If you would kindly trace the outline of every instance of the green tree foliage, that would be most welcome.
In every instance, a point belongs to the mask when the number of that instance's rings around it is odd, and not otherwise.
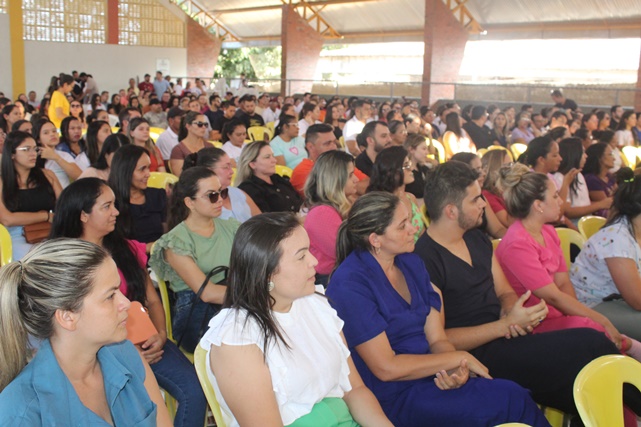
[[[214,78],[219,78],[223,77],[227,79],[236,78],[242,73],[249,79],[262,79],[279,78],[281,73],[281,47],[260,48],[256,47],[249,48],[228,49],[221,50],[215,70]]]

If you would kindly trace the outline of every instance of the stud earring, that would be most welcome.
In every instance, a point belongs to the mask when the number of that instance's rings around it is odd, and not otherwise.
[[[275,286],[274,282],[272,281],[271,280],[268,284],[268,290],[269,292],[273,291],[273,290]]]

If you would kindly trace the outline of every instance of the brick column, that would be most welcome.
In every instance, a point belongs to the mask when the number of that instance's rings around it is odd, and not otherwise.
[[[442,0],[425,0],[425,16],[424,39],[425,44],[424,55],[424,66],[422,82],[421,101],[423,105],[430,105],[440,99],[454,99],[454,85],[432,84],[436,83],[453,83],[457,81],[468,37],[468,33],[452,14]]]
[[[215,36],[207,31],[198,23],[190,18],[186,18],[187,71],[188,77],[202,77],[209,78],[213,77],[214,71],[221,48],[222,42]]]
[[[312,92],[313,81],[294,81],[288,82],[284,80],[313,80],[323,42],[322,36],[316,31],[289,5],[282,5],[282,34],[281,38],[282,54],[281,74],[282,78],[281,95],[291,95],[297,93]]]
[[[107,25],[106,44],[119,44],[119,29],[118,14],[118,10],[119,0],[107,0]]]

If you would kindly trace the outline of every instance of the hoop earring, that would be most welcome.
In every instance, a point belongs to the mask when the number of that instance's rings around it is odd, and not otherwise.
[[[268,290],[269,292],[273,291],[273,290],[275,286],[274,282],[272,281],[271,280],[268,284]]]

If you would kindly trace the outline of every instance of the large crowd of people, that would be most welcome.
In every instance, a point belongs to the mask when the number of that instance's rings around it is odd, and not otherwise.
[[[207,373],[227,425],[356,426],[492,426],[510,422],[550,426],[537,404],[577,414],[571,387],[577,374],[589,361],[606,354],[626,354],[641,361],[641,175],[622,151],[641,144],[641,114],[618,106],[584,111],[560,90],[551,91],[552,105],[535,112],[531,106],[465,105],[442,101],[431,107],[406,99],[380,102],[358,97],[285,96],[215,93],[200,79],[184,84],[159,72],[114,94],[99,90],[91,74],[74,72],[55,76],[40,103],[34,91],[13,101],[0,95],[0,222],[11,238],[12,260],[0,273],[0,425],[40,425],[85,420],[80,424],[203,426],[207,404],[189,355],[199,346],[207,352]],[[575,229],[587,214],[607,218],[604,227],[591,237],[572,264],[565,258],[556,228]],[[155,331],[139,342],[128,342],[127,318],[136,303],[145,310]],[[625,427],[635,426],[641,411],[641,391],[624,386]],[[166,282],[171,295],[172,342],[154,276]],[[152,189],[150,178],[167,172],[176,184]],[[177,400],[172,422],[159,389]]]

